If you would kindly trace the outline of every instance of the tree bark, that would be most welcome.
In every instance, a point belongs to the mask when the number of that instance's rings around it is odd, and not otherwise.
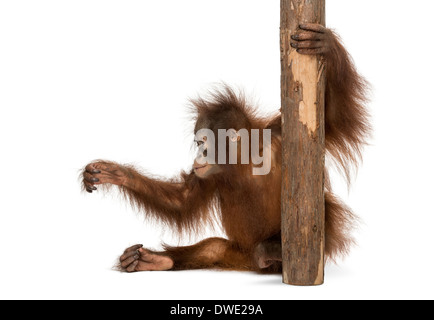
[[[306,286],[323,284],[324,280],[325,213],[324,190],[325,142],[324,112],[325,96],[325,83],[324,60],[319,56],[308,56],[298,54],[290,45],[290,37],[297,31],[300,24],[305,23],[318,23],[325,26],[325,0],[281,0],[281,60],[282,74],[281,78],[282,124],[282,232],[283,283]]]

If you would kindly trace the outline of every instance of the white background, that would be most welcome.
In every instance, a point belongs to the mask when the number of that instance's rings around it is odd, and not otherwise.
[[[192,157],[192,128],[187,111],[188,100],[221,81],[244,88],[265,112],[280,108],[279,1],[252,0],[80,1],[16,1],[0,1],[0,178],[0,298],[75,299],[322,299],[433,298],[434,238],[433,180],[433,80],[432,1],[327,0],[327,24],[340,34],[361,72],[373,85],[371,107],[375,134],[353,186],[348,193],[341,180],[337,180],[337,191],[364,220],[357,234],[358,245],[347,259],[326,268],[326,283],[321,287],[301,288],[282,285],[280,276],[262,276],[251,273],[200,271],[121,274],[111,270],[116,258],[128,246],[139,242],[157,250],[163,240],[171,245],[194,243],[211,233],[180,241],[169,229],[145,220],[116,196],[89,195],[81,193],[78,175],[81,168],[90,161],[99,158],[135,164],[155,174],[169,177],[189,168]]]

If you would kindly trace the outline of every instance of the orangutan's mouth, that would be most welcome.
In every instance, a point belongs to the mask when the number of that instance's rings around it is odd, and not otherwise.
[[[203,166],[198,166],[194,167],[194,170],[197,171],[203,169],[207,167],[207,165],[201,165]]]

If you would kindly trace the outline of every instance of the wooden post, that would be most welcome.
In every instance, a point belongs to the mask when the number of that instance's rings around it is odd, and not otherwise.
[[[282,237],[283,283],[306,286],[323,284],[324,280],[325,211],[324,192],[325,136],[324,117],[325,83],[324,61],[318,56],[299,55],[290,45],[290,37],[297,31],[300,24],[305,23],[317,23],[325,25],[325,0],[281,0],[281,60],[282,74],[281,78],[282,118]]]

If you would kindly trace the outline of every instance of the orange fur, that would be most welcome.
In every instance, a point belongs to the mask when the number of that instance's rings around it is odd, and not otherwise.
[[[228,239],[211,238],[189,247],[173,247],[165,246],[165,251],[159,253],[173,258],[175,270],[205,268],[215,268],[239,270],[259,270],[252,258],[255,248],[269,239],[279,239],[281,224],[281,114],[268,117],[259,116],[257,110],[248,104],[243,94],[238,94],[227,86],[220,90],[215,91],[208,100],[200,98],[192,101],[196,115],[195,132],[202,128],[212,129],[217,134],[217,129],[272,129],[272,171],[267,176],[252,176],[251,165],[220,165],[222,171],[206,179],[199,178],[193,171],[180,173],[180,177],[166,181],[149,177],[130,166],[114,165],[118,180],[128,182],[119,186],[122,193],[139,209],[173,227],[178,231],[198,232],[201,224],[208,223],[214,220],[213,212],[217,210]],[[349,179],[351,164],[356,165],[369,132],[368,114],[365,107],[367,82],[357,73],[350,57],[336,36],[329,30],[332,46],[330,52],[325,55],[327,77],[325,109],[326,133],[326,150],[340,166],[345,175]],[[326,256],[332,260],[338,255],[347,253],[353,241],[350,232],[356,218],[349,208],[340,201],[332,192],[330,183],[326,178],[325,217]],[[277,272],[281,269],[278,263],[264,271]]]

